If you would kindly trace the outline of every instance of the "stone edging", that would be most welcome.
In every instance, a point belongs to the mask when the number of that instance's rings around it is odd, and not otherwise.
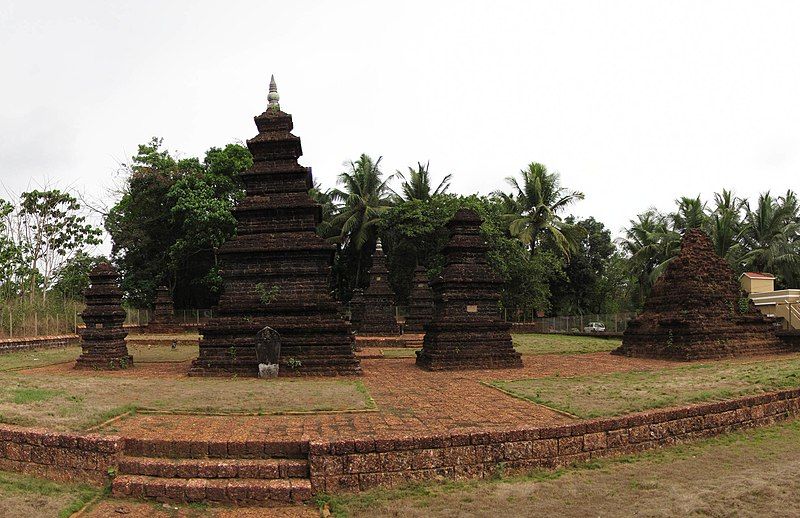
[[[84,434],[53,432],[34,428],[22,429],[0,424],[0,469],[24,473],[60,481],[74,481],[104,484],[108,481],[110,468],[116,465],[123,446],[121,437],[92,434]]]
[[[488,477],[498,472],[517,472],[540,468],[553,468],[604,456],[634,453],[697,438],[711,436],[743,428],[766,425],[800,414],[800,388],[716,403],[698,404],[674,409],[658,410],[613,418],[588,420],[564,426],[423,436],[329,441],[312,441],[308,447],[312,485],[317,492],[359,491],[377,487],[391,487],[428,480],[454,479],[459,480]]]
[[[64,335],[56,335],[32,337],[8,338],[0,339],[0,354],[5,353],[15,352],[28,349],[49,348],[55,348],[71,346],[76,346],[80,344],[80,339],[78,335],[70,334]]]

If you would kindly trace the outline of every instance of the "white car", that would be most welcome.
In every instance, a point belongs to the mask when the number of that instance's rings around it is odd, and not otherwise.
[[[606,330],[605,324],[602,322],[591,322],[583,328],[584,333],[592,333],[605,332]]]

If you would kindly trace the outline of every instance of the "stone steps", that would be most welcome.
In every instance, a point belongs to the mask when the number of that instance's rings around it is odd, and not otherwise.
[[[112,493],[115,497],[147,499],[177,503],[210,502],[241,506],[297,503],[308,500],[312,497],[308,456],[308,443],[300,441],[199,441],[144,439],[125,439],[124,453],[117,465],[117,473],[112,483]]]
[[[129,475],[141,475],[154,477],[190,479],[195,478],[216,479],[231,478],[254,479],[309,478],[308,461],[300,459],[179,459],[136,457],[125,456],[120,459],[118,467],[119,473]]]
[[[164,502],[190,503],[195,502],[212,502],[236,505],[240,506],[297,503],[309,500],[313,496],[310,479],[295,478],[277,479],[223,478],[217,479],[195,478],[168,478],[139,475],[117,475],[112,484],[112,495],[116,497],[148,499]]]

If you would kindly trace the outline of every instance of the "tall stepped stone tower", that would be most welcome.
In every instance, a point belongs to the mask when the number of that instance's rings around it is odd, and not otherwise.
[[[486,256],[488,246],[480,233],[481,217],[472,209],[460,209],[447,225],[451,235],[448,244],[444,247],[445,265],[440,276],[431,283],[434,294],[434,309],[432,321],[424,326],[425,332],[422,350],[417,352],[416,364],[424,369],[433,370],[486,369],[491,368],[517,368],[523,366],[520,354],[514,350],[510,333],[511,324],[503,321],[499,307],[501,280],[488,264]]]
[[[292,134],[292,116],[280,110],[274,77],[270,82],[268,110],[254,118],[259,133],[246,143],[254,158],[254,166],[240,175],[246,190],[245,198],[236,206],[237,235],[222,246],[218,253],[222,263],[223,292],[213,317],[201,329],[202,339],[199,356],[193,363],[190,375],[257,375],[256,334],[266,326],[273,327],[281,336],[280,375],[352,375],[361,373],[360,364],[353,351],[354,338],[349,325],[340,315],[338,304],[330,294],[329,279],[334,249],[315,233],[321,218],[321,209],[307,193],[312,186],[311,169],[297,164],[302,152],[300,138]]]

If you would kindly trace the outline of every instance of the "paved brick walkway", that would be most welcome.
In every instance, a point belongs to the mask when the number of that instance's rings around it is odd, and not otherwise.
[[[373,412],[279,416],[189,416],[139,415],[113,423],[113,429],[127,437],[194,440],[287,440],[329,438],[376,437],[506,428],[524,425],[546,425],[567,422],[571,419],[544,407],[511,397],[480,383],[489,380],[541,377],[558,373],[565,376],[649,368],[663,368],[674,364],[658,360],[633,359],[602,353],[596,354],[523,356],[525,367],[521,369],[448,372],[428,372],[417,368],[411,358],[362,360],[364,376],[360,378],[377,404],[378,410]],[[173,374],[186,364],[170,365]]]

